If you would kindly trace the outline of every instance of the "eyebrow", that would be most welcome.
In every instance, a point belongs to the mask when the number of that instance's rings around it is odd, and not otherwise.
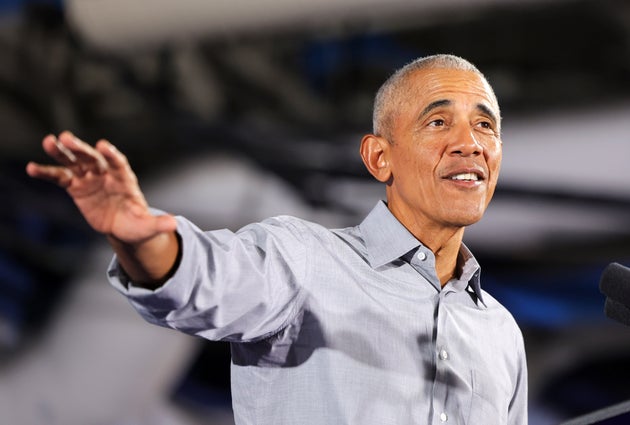
[[[476,108],[484,114],[488,116],[493,122],[496,126],[498,123],[498,119],[496,115],[489,107],[484,104],[478,104],[477,103]]]
[[[440,107],[452,105],[452,101],[447,99],[441,99],[443,100],[439,100],[432,102],[421,112],[420,117],[421,118],[427,115],[433,110]]]
[[[452,103],[452,101],[448,99],[442,99],[430,103],[427,107],[424,108],[420,115],[420,119],[421,118],[427,115],[435,109],[445,106],[450,106]],[[477,110],[486,115],[496,124],[498,123],[498,119],[496,115],[486,104],[479,103],[475,106]]]

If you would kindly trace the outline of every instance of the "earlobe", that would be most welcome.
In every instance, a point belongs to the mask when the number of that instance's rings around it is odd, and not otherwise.
[[[389,158],[389,142],[384,138],[371,134],[369,134],[364,136],[361,142],[360,154],[365,165],[369,172],[379,181],[384,183],[390,180],[391,172]]]

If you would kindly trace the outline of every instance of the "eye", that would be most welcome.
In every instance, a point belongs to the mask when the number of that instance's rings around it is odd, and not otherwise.
[[[437,119],[430,121],[428,125],[434,127],[440,127],[445,125],[445,121],[442,119]]]
[[[483,129],[481,130],[493,132],[495,131],[495,128],[493,122],[489,121],[481,121],[476,124],[478,128]]]

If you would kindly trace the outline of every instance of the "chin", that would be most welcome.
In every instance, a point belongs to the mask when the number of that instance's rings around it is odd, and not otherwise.
[[[480,221],[483,216],[483,211],[477,213],[471,214],[469,210],[466,214],[457,215],[452,217],[449,221],[457,227],[465,227],[476,223]]]
[[[461,204],[456,207],[452,209],[451,217],[454,223],[460,223],[461,226],[466,226],[474,224],[481,220],[486,210],[487,205],[483,202],[470,202]]]

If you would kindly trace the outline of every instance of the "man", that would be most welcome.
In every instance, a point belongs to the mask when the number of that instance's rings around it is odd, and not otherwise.
[[[235,233],[225,230],[202,232],[186,219],[150,211],[124,156],[106,141],[99,141],[94,149],[67,132],[43,139],[43,148],[60,166],[27,165],[29,175],[51,180],[66,189],[92,227],[106,235],[116,254],[108,273],[113,284],[148,321],[214,340],[230,341],[232,350],[232,395],[236,424],[527,424],[527,388],[525,355],[521,333],[511,315],[479,285],[479,266],[462,241],[465,227],[480,219],[494,193],[501,161],[500,113],[496,98],[486,79],[472,64],[456,56],[438,55],[414,61],[389,78],[377,93],[374,110],[374,133],[363,137],[359,153],[372,176],[386,185],[387,202],[379,202],[361,224],[352,228],[332,230],[292,217],[277,217],[247,226]]]

